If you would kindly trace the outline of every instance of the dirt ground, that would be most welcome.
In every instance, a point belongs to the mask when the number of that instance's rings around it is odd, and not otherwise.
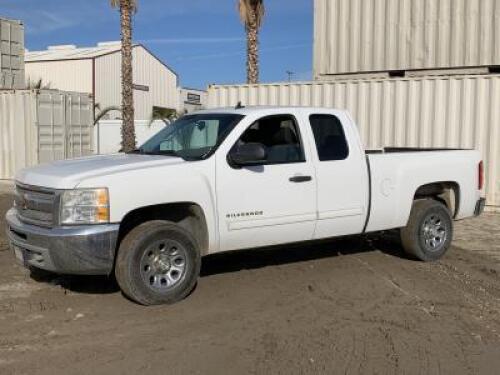
[[[36,282],[16,264],[5,240],[3,217],[12,200],[11,194],[3,194],[0,200],[0,374],[201,374],[495,374],[500,367],[500,215],[488,214],[479,219],[457,223],[455,244],[443,261],[427,264],[405,258],[396,246],[389,241],[374,237],[367,239],[345,239],[326,243],[267,251],[251,251],[215,256],[205,259],[199,284],[191,296],[177,305],[148,308],[135,305],[123,297],[112,281],[102,277],[49,277]]]

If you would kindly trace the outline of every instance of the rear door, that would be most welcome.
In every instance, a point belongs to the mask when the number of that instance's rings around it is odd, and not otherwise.
[[[315,164],[318,206],[318,219],[314,235],[315,239],[337,236],[362,233],[368,209],[368,179],[366,162],[357,131],[348,117],[342,112],[306,111],[305,115],[312,131],[315,144],[313,152],[313,160]]]
[[[230,136],[216,154],[217,160],[216,184],[220,240],[220,250],[229,250],[265,246],[311,239],[314,231],[316,216],[316,187],[314,179],[314,167],[310,159],[310,151],[308,142],[304,142],[303,131],[299,125],[297,113],[292,112],[274,113],[244,122]],[[227,156],[232,148],[250,142],[263,144],[267,150],[268,158],[263,165],[249,167],[235,168],[228,164]]]

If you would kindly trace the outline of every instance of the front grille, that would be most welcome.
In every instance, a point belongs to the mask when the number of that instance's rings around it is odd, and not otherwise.
[[[52,227],[55,223],[54,214],[56,210],[57,196],[56,191],[49,189],[38,187],[29,186],[17,184],[16,187],[15,202],[18,213],[19,220],[28,224],[46,227]]]

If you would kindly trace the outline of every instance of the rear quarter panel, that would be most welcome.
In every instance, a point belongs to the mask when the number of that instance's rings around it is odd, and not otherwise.
[[[480,160],[480,154],[476,151],[438,151],[374,154],[368,155],[371,169],[371,186],[372,194],[370,219],[366,231],[370,232],[402,227],[406,226],[416,191],[420,186],[437,182],[455,182],[459,187],[459,204],[455,219],[461,219],[473,215],[476,203],[481,193],[478,189],[478,164]]]

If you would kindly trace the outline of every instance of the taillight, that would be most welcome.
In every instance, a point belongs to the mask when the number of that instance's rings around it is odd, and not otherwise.
[[[484,186],[484,166],[483,161],[481,161],[478,166],[478,190],[482,190]]]

